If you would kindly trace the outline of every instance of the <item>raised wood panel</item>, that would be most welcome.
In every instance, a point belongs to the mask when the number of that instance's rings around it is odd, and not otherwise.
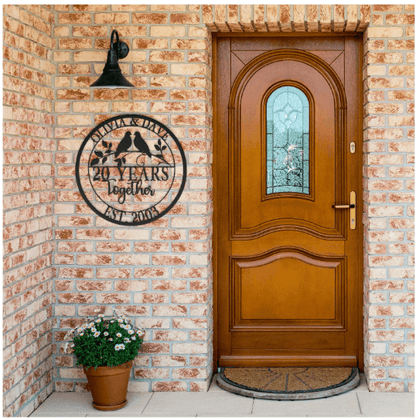
[[[260,319],[269,321],[282,319],[287,320],[304,320],[309,319],[311,323],[318,319],[335,319],[336,297],[336,283],[337,279],[336,272],[336,266],[326,267],[312,265],[292,257],[290,253],[286,257],[268,264],[256,267],[252,266],[242,267],[238,283],[241,294],[241,301],[250,299],[250,303],[240,304],[242,321]],[[315,301],[319,300],[319,304]]]
[[[231,258],[231,280],[232,314],[230,329],[236,331],[244,331],[250,329],[261,329],[266,328],[270,331],[290,327],[296,327],[303,329],[314,327],[318,329],[325,327],[334,329],[343,330],[343,321],[345,309],[343,296],[344,258],[331,258],[308,254],[300,249],[281,249],[277,252],[256,256]]]

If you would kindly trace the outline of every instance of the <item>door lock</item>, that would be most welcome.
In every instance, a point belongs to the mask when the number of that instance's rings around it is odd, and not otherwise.
[[[356,230],[356,193],[353,191],[351,191],[350,196],[350,204],[338,205],[333,205],[332,208],[337,209],[350,209],[350,229],[354,230],[355,228]]]

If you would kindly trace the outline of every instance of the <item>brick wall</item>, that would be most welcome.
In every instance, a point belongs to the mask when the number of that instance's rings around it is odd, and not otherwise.
[[[56,68],[51,62],[53,12],[51,6],[22,6],[4,6],[4,32],[3,79],[4,157],[3,176],[4,234],[3,341],[4,395],[3,416],[27,415],[52,392],[52,325],[53,283],[52,252],[54,248],[52,202],[54,198],[53,187],[53,153],[55,149],[52,132],[53,118],[52,113],[53,100],[52,77]]]
[[[414,219],[414,77],[414,6],[396,5],[373,5],[372,9],[371,24],[364,35],[364,139],[365,261],[365,285],[364,294],[365,320],[366,374],[371,391],[414,391],[414,267]]]
[[[112,313],[112,306],[120,306],[122,312],[134,317],[137,324],[148,329],[143,351],[134,364],[129,391],[198,391],[207,389],[212,368],[212,274],[210,265],[212,224],[211,167],[211,47],[207,29],[202,22],[199,6],[130,5],[126,6],[56,6],[54,33],[56,43],[53,58],[57,65],[55,80],[55,109],[56,119],[55,136],[57,144],[55,189],[59,189],[55,205],[57,250],[53,261],[57,267],[55,316],[57,321],[54,337],[57,349],[55,360],[56,370],[55,391],[84,390],[86,380],[81,369],[74,367],[74,356],[63,353],[62,331],[81,322],[98,307],[105,313]],[[106,221],[92,213],[79,194],[75,183],[74,168],[76,154],[85,136],[96,124],[116,114],[130,112],[148,115],[171,127],[185,150],[189,172],[186,187],[178,203],[169,214],[154,222],[140,227],[120,227]],[[112,90],[88,88],[101,74],[107,55],[112,29],[117,29],[122,40],[129,44],[130,54],[120,63],[123,73],[137,88]]]
[[[212,137],[211,32],[265,32],[327,32],[364,31],[364,113],[365,263],[365,370],[371,391],[413,391],[413,206],[413,26],[414,12],[412,6],[221,5],[209,6],[111,5],[57,6],[6,6],[4,27],[5,145],[4,203],[5,207],[5,346],[5,415],[28,415],[51,391],[51,349],[54,353],[56,391],[85,390],[85,379],[73,356],[63,353],[63,331],[79,323],[97,307],[107,314],[116,305],[148,330],[142,354],[136,360],[129,391],[206,390],[212,368],[212,273],[211,269],[212,203]],[[144,113],[170,126],[183,145],[189,166],[189,179],[181,199],[170,214],[150,224],[136,228],[115,226],[92,213],[79,195],[74,178],[75,155],[87,133],[101,121],[116,114],[129,112]],[[120,62],[122,71],[137,88],[126,90],[89,89],[89,85],[102,73],[112,28],[118,30],[122,40],[130,44],[130,55]]]

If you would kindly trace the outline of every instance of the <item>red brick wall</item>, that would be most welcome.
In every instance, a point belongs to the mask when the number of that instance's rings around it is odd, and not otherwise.
[[[55,389],[59,391],[83,390],[86,381],[82,371],[74,367],[74,356],[63,353],[62,330],[81,322],[98,307],[110,314],[113,306],[120,306],[123,312],[135,318],[136,323],[148,329],[143,352],[135,361],[129,391],[167,391],[206,390],[212,368],[212,274],[210,265],[212,224],[211,164],[211,47],[207,29],[203,25],[199,6],[165,6],[157,5],[105,6],[56,6],[54,61],[57,65],[55,99],[57,152],[55,156],[57,199],[55,204],[57,252],[53,261],[57,267],[55,316],[57,321],[54,339],[57,348]],[[99,122],[116,114],[130,112],[149,115],[170,127],[180,141],[185,151],[188,164],[188,180],[180,201],[169,214],[152,223],[137,227],[122,227],[108,222],[92,213],[79,194],[75,182],[74,164],[77,152],[87,133]],[[107,55],[112,29],[117,29],[122,40],[130,45],[130,54],[119,63],[123,72],[137,88],[113,90],[88,88],[90,84],[101,74]]]
[[[52,76],[55,72],[55,66],[51,63],[53,43],[52,34],[53,13],[50,6],[4,6],[4,64],[4,88],[3,95],[4,141],[3,194],[4,214],[4,277],[3,300],[4,316],[3,327],[4,395],[3,416],[26,416],[53,391],[52,374],[53,361],[52,354],[52,305],[54,301],[53,286],[52,252],[54,248],[52,203],[54,199],[54,175],[53,156],[55,149],[53,138],[53,99]]]

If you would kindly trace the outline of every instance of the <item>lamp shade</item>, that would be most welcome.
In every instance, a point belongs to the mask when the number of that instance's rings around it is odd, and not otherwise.
[[[118,63],[119,55],[114,47],[114,45],[111,38],[111,46],[108,52],[107,59],[102,75],[90,87],[115,88],[125,88],[134,87],[123,75],[121,71],[120,67]],[[121,44],[119,42],[115,45],[119,46]]]

